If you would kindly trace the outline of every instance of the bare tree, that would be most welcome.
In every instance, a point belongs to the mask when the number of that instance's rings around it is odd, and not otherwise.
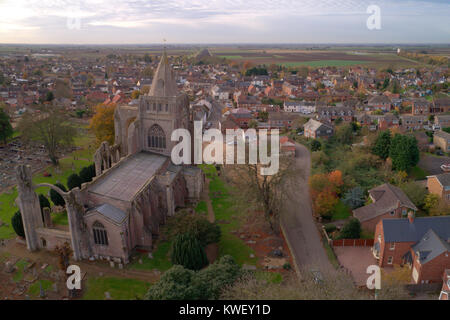
[[[77,131],[71,124],[68,117],[63,111],[53,107],[42,107],[40,115],[25,113],[19,123],[19,130],[22,134],[23,139],[30,142],[33,141],[42,144],[46,149],[50,159],[54,165],[58,165],[58,154],[60,149],[70,147],[73,145],[73,139],[76,135]]]
[[[287,199],[288,189],[299,176],[300,170],[295,166],[293,158],[285,157],[280,157],[280,164],[278,172],[273,175],[260,175],[261,164],[253,164],[231,165],[225,167],[225,174],[227,178],[236,191],[236,197],[242,201],[247,207],[253,205],[255,209],[261,210],[272,231],[278,234],[279,230],[280,216],[283,203]]]

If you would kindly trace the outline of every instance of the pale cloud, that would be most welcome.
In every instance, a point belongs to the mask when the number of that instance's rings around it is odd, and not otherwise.
[[[167,37],[171,42],[236,42],[252,42],[264,40],[263,42],[300,42],[305,41],[326,42],[368,42],[416,40],[415,42],[437,41],[448,42],[450,32],[448,23],[444,23],[450,14],[450,6],[447,0],[426,1],[422,0],[170,0],[53,0],[0,0],[0,42],[38,42],[61,43],[71,42],[78,43],[126,43],[130,42],[139,43],[160,42],[163,37]],[[386,23],[381,31],[368,33],[364,23],[368,16],[366,9],[372,3],[380,6],[383,19]],[[68,17],[80,19],[81,27],[78,31],[70,30],[66,27]],[[422,36],[428,31],[429,36]]]

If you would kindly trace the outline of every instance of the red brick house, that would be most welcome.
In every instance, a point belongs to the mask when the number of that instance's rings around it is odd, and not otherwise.
[[[450,203],[450,173],[443,173],[445,174],[441,174],[432,176],[427,176],[427,188],[430,193],[436,194],[441,198],[445,200],[449,205]]]
[[[442,280],[443,280],[443,284],[439,299],[440,300],[450,300],[450,269],[446,269],[444,272]]]
[[[401,189],[390,184],[387,183],[369,190],[369,196],[372,201],[370,204],[353,210],[353,214],[360,222],[363,229],[373,232],[375,229],[379,221],[383,219],[388,219],[406,217],[409,211],[416,212],[418,209],[411,201]]]
[[[408,265],[412,270],[412,278],[414,283],[426,283],[441,282],[443,271],[450,268],[450,216],[426,217],[415,218],[413,213],[409,213],[408,219],[384,219],[379,222],[376,227],[374,243],[372,251],[380,267],[385,267],[395,265]]]

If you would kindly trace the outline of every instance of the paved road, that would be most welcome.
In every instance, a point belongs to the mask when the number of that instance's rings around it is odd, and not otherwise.
[[[309,150],[302,145],[296,144],[296,158],[295,164],[301,171],[301,173],[292,184],[288,193],[289,198],[286,202],[285,207],[281,216],[281,220],[293,254],[299,270],[315,268],[327,272],[334,269],[329,261],[321,241],[321,237],[314,221],[311,208],[308,184],[308,178],[310,174],[310,170],[311,162]]]

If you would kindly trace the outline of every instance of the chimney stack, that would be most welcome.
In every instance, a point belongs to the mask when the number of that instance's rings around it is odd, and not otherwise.
[[[408,214],[408,219],[410,223],[411,224],[415,223],[414,222],[415,215],[413,211],[409,211]]]

